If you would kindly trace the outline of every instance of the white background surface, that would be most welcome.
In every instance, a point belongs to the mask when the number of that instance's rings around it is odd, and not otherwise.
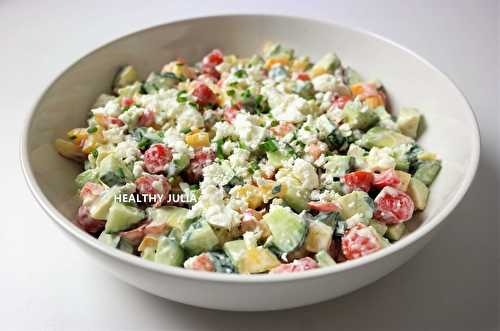
[[[500,9],[497,1],[421,1],[417,4],[395,1],[199,1],[122,1],[102,4],[98,0],[71,4],[67,1],[4,1],[0,2],[0,91],[2,170],[0,241],[2,248],[0,274],[0,329],[7,330],[323,330],[498,330],[499,267],[498,226],[499,145],[498,145],[500,77]],[[424,56],[453,79],[469,99],[478,117],[482,133],[482,155],[478,175],[468,194],[433,241],[411,261],[385,278],[356,292],[336,300],[304,308],[272,313],[227,313],[188,307],[149,295],[118,281],[94,266],[91,260],[70,243],[46,217],[30,195],[22,177],[18,160],[18,140],[22,123],[36,98],[55,76],[74,61],[97,46],[133,31],[179,18],[233,12],[267,12],[316,17],[370,30],[398,42]]]

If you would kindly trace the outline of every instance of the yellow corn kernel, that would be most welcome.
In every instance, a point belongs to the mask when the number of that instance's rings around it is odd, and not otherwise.
[[[380,106],[382,106],[384,105],[384,101],[382,97],[379,95],[375,95],[377,96],[371,96],[366,98],[365,101],[368,106],[369,109],[374,109]]]
[[[275,65],[275,64],[288,65],[290,60],[288,55],[286,54],[282,54],[270,58],[266,60],[265,65],[264,65],[266,69],[269,69]]]
[[[141,242],[138,248],[139,253],[140,252],[144,251],[147,247],[156,247],[158,243],[158,238],[153,236],[145,236]]]
[[[187,135],[186,136],[185,140],[187,144],[195,148],[199,148],[208,146],[210,142],[209,135],[208,133],[204,132],[198,132],[196,133],[191,133]]]
[[[235,196],[240,199],[242,199],[247,202],[249,208],[253,209],[257,209],[258,208],[263,204],[263,200],[262,193],[259,188],[253,185],[249,184],[246,184],[240,188],[235,192]]]
[[[86,154],[90,154],[94,150],[101,145],[105,143],[105,141],[104,137],[102,133],[102,129],[98,127],[97,131],[93,133],[88,135],[83,144],[83,146],[82,151]]]
[[[67,134],[68,138],[74,143],[78,145],[85,139],[87,138],[88,134],[87,130],[84,128],[75,128],[67,132]]]
[[[56,139],[55,143],[55,147],[58,153],[67,158],[72,160],[79,161],[83,161],[87,158],[85,154],[81,150],[80,146],[72,142],[61,139]]]

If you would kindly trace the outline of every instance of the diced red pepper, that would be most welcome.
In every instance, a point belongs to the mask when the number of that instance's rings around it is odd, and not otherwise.
[[[356,172],[349,173],[343,176],[341,179],[345,186],[345,191],[349,193],[356,190],[359,190],[367,192],[371,189],[374,177],[372,173],[367,171],[354,171]]]
[[[337,211],[339,207],[334,203],[330,202],[320,202],[312,201],[308,203],[308,206],[312,209],[321,212],[330,212]]]

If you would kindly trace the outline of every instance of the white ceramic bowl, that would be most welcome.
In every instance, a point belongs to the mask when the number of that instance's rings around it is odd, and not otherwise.
[[[472,111],[465,98],[446,76],[422,58],[394,43],[372,34],[324,22],[292,17],[251,15],[244,15],[196,18],[172,23],[134,33],[101,47],[78,61],[58,77],[39,99],[26,125],[21,150],[22,166],[31,191],[44,210],[69,238],[112,274],[132,285],[159,296],[187,304],[216,309],[253,311],[281,309],[311,304],[340,296],[377,280],[405,262],[427,243],[445,218],[462,198],[472,181],[478,164],[480,146],[478,128]],[[71,128],[82,126],[87,116],[89,108],[98,94],[109,89],[113,76],[119,66],[128,63],[133,64],[143,76],[179,56],[195,62],[213,48],[220,48],[227,53],[249,55],[259,51],[263,43],[268,40],[277,41],[294,48],[300,54],[308,54],[316,58],[329,51],[335,50],[344,63],[353,66],[365,77],[381,79],[389,94],[392,106],[396,111],[402,106],[413,106],[419,108],[425,116],[428,128],[420,140],[424,147],[439,154],[443,161],[443,170],[432,187],[428,207],[418,218],[410,234],[390,247],[368,256],[332,267],[294,274],[268,275],[244,275],[205,273],[158,265],[108,247],[74,226],[71,221],[77,209],[73,179],[80,169],[77,165],[59,156],[53,148],[53,141]]]

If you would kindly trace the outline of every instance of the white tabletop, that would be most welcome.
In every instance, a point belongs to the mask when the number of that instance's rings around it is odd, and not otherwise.
[[[400,1],[203,1],[118,1],[104,5],[96,0],[73,5],[68,1],[0,1],[0,89],[2,170],[4,174],[0,194],[3,216],[0,220],[0,241],[2,248],[0,275],[0,330],[258,330],[497,330],[499,283],[498,252],[498,164],[499,59],[500,14],[497,1],[422,1],[411,3]],[[482,155],[478,175],[468,194],[433,241],[411,261],[385,278],[352,294],[329,302],[294,310],[269,313],[228,313],[189,307],[155,297],[122,283],[96,267],[91,260],[66,239],[47,218],[28,192],[20,171],[18,159],[18,141],[21,125],[35,99],[57,74],[75,60],[99,45],[133,31],[180,18],[211,13],[261,12],[311,16],[371,30],[415,50],[449,75],[466,94],[477,114],[482,132]]]

